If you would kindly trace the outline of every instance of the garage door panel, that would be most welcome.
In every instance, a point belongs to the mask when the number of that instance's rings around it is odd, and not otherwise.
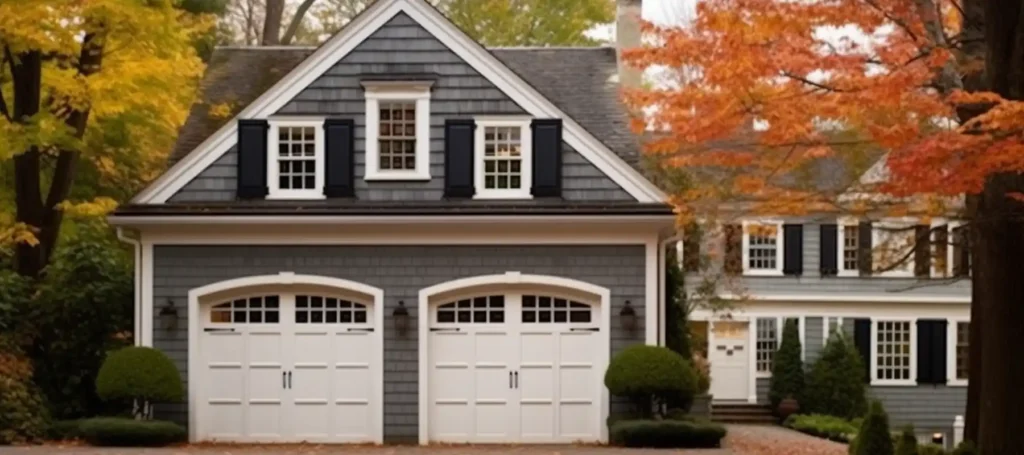
[[[477,441],[484,442],[507,442],[512,435],[510,435],[510,430],[507,400],[481,400],[476,403],[475,410],[475,434]]]
[[[203,385],[205,398],[209,401],[219,401],[230,400],[241,404],[244,397],[245,387],[245,374],[240,364],[236,366],[229,366],[223,365],[215,366],[211,366],[208,371],[207,380]]]
[[[372,430],[370,424],[373,419],[372,410],[367,400],[360,400],[362,403],[350,402],[344,402],[336,403],[330,408],[333,434],[334,438],[347,442],[372,442]]]
[[[282,407],[280,401],[274,402],[271,400],[250,400],[249,406],[247,406],[246,419],[247,432],[250,437],[256,440],[278,440],[283,438],[285,433],[284,423],[285,423],[282,413]]]
[[[518,387],[520,397],[523,402],[532,401],[545,401],[550,402],[555,396],[556,379],[552,364],[548,363],[532,363],[528,364],[524,363],[520,367],[518,371],[520,377]]]
[[[247,385],[247,397],[250,402],[264,402],[268,400],[280,402],[285,388],[285,378],[283,369],[278,366],[257,367],[251,366],[248,372]]]
[[[296,401],[291,411],[294,418],[288,419],[291,426],[290,434],[295,435],[297,440],[312,442],[324,441],[330,438],[333,425],[330,404],[325,400],[317,400],[301,399]]]
[[[593,441],[599,439],[599,435],[595,434],[593,422],[593,417],[598,410],[596,404],[592,402],[572,403],[567,403],[563,401],[559,407],[559,418],[558,425],[560,437],[565,439],[566,442],[575,441]]]
[[[557,345],[557,334],[552,333],[536,332],[531,331],[521,333],[520,338],[520,355],[521,361],[525,364],[529,364],[540,363],[550,365],[558,359]]]
[[[474,350],[474,346],[471,342],[467,333],[453,332],[438,332],[431,335],[431,357],[436,364],[441,365],[450,363],[465,364],[468,359],[473,359],[475,354]]]
[[[333,383],[335,386],[334,397],[338,400],[342,400],[346,402],[351,402],[354,400],[366,401],[371,394],[373,387],[373,380],[368,366],[361,366],[349,364],[347,365],[336,366],[333,370]]]
[[[510,360],[510,356],[514,354],[514,344],[507,331],[488,331],[473,333],[474,343],[473,359],[478,367],[501,368],[507,368]]]
[[[325,331],[296,331],[293,336],[293,345],[291,356],[295,365],[316,365],[325,367],[332,360],[331,349],[332,345],[329,332]]]
[[[279,331],[253,331],[248,334],[247,346],[244,346],[246,354],[246,360],[251,364],[273,364],[280,365],[283,359],[284,353],[284,335]]]
[[[245,434],[245,426],[246,420],[244,407],[240,403],[234,404],[220,404],[214,403],[207,406],[206,410],[209,414],[206,427],[206,437],[213,440],[238,440],[243,438]]]
[[[595,372],[590,366],[568,365],[564,364],[560,366],[558,383],[559,387],[557,395],[562,402],[570,401],[593,400],[597,395],[597,385],[594,380]]]
[[[520,408],[521,434],[524,441],[549,441],[554,437],[555,423],[555,416],[556,410],[550,400],[524,400]]]
[[[334,356],[335,363],[368,365],[374,362],[375,356],[374,343],[372,332],[350,332],[346,329],[342,329],[343,331],[338,332],[334,335],[332,352]]]
[[[592,364],[596,360],[597,352],[594,347],[597,343],[598,332],[584,332],[564,332],[560,334],[560,339],[558,345],[558,362],[565,364],[587,363]]]
[[[452,400],[454,399],[466,401],[472,396],[474,383],[472,370],[465,364],[461,366],[457,365],[439,366],[434,369],[433,376],[431,395],[435,400]]]
[[[434,435],[434,440],[441,442],[467,442],[471,440],[471,435],[475,428],[472,409],[464,402],[445,402],[448,400],[438,400],[433,403],[430,422],[432,431]]]

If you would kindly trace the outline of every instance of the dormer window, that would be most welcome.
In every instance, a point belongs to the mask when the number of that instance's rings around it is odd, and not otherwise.
[[[324,172],[324,156],[323,119],[309,120],[273,120],[269,121],[269,147],[270,157],[267,169],[268,199],[316,199],[323,198]]]
[[[477,118],[476,123],[476,131],[474,161],[474,169],[476,193],[475,199],[531,199],[531,191],[532,146],[530,125],[531,119],[487,119]]]
[[[429,180],[430,128],[430,89],[433,82],[383,81],[364,81],[366,107],[365,145],[366,159],[365,180]]]

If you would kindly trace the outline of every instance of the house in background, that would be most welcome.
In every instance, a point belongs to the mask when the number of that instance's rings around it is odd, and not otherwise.
[[[607,441],[605,417],[616,408],[601,380],[610,356],[630,344],[663,342],[663,250],[674,238],[674,214],[663,193],[637,170],[638,146],[619,105],[619,80],[637,81],[637,73],[619,72],[615,48],[523,48],[485,49],[422,0],[378,0],[322,46],[315,48],[222,48],[215,51],[202,87],[206,103],[194,105],[173,154],[171,167],[110,219],[136,247],[137,342],[168,352],[187,382],[187,404],[157,407],[157,415],[187,424],[191,441],[284,442],[412,442],[495,443]],[[639,45],[639,0],[620,0],[619,45]],[[226,105],[234,114],[220,117]]]
[[[722,277],[713,293],[734,303],[728,312],[697,311],[690,319],[699,330],[707,332],[713,401],[717,411],[746,408],[740,404],[767,405],[773,357],[781,341],[783,324],[789,319],[797,320],[805,364],[816,362],[831,333],[842,331],[854,342],[864,361],[864,377],[869,396],[882,401],[894,427],[913,423],[921,439],[931,441],[933,433],[943,433],[946,444],[952,442],[955,418],[964,414],[966,406],[967,352],[971,293],[965,231],[956,221],[933,218],[928,225],[918,225],[917,219],[878,219],[873,222],[824,213],[798,217],[743,217],[698,240],[692,236],[683,242],[687,289],[695,289],[712,274]],[[705,255],[704,264],[693,259]]]

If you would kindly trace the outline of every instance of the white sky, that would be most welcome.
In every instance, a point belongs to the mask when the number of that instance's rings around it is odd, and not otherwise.
[[[693,14],[693,10],[696,0],[644,0],[643,7],[643,15],[644,19],[660,24],[677,24],[683,21],[687,16]],[[595,38],[607,41],[611,41],[614,36],[614,26],[611,24],[598,27],[591,31],[590,35]]]

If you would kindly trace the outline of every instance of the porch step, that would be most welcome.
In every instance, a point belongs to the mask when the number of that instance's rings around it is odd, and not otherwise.
[[[712,403],[712,420],[717,422],[726,423],[765,424],[773,424],[777,423],[777,419],[773,416],[769,407],[764,405],[742,403]]]

